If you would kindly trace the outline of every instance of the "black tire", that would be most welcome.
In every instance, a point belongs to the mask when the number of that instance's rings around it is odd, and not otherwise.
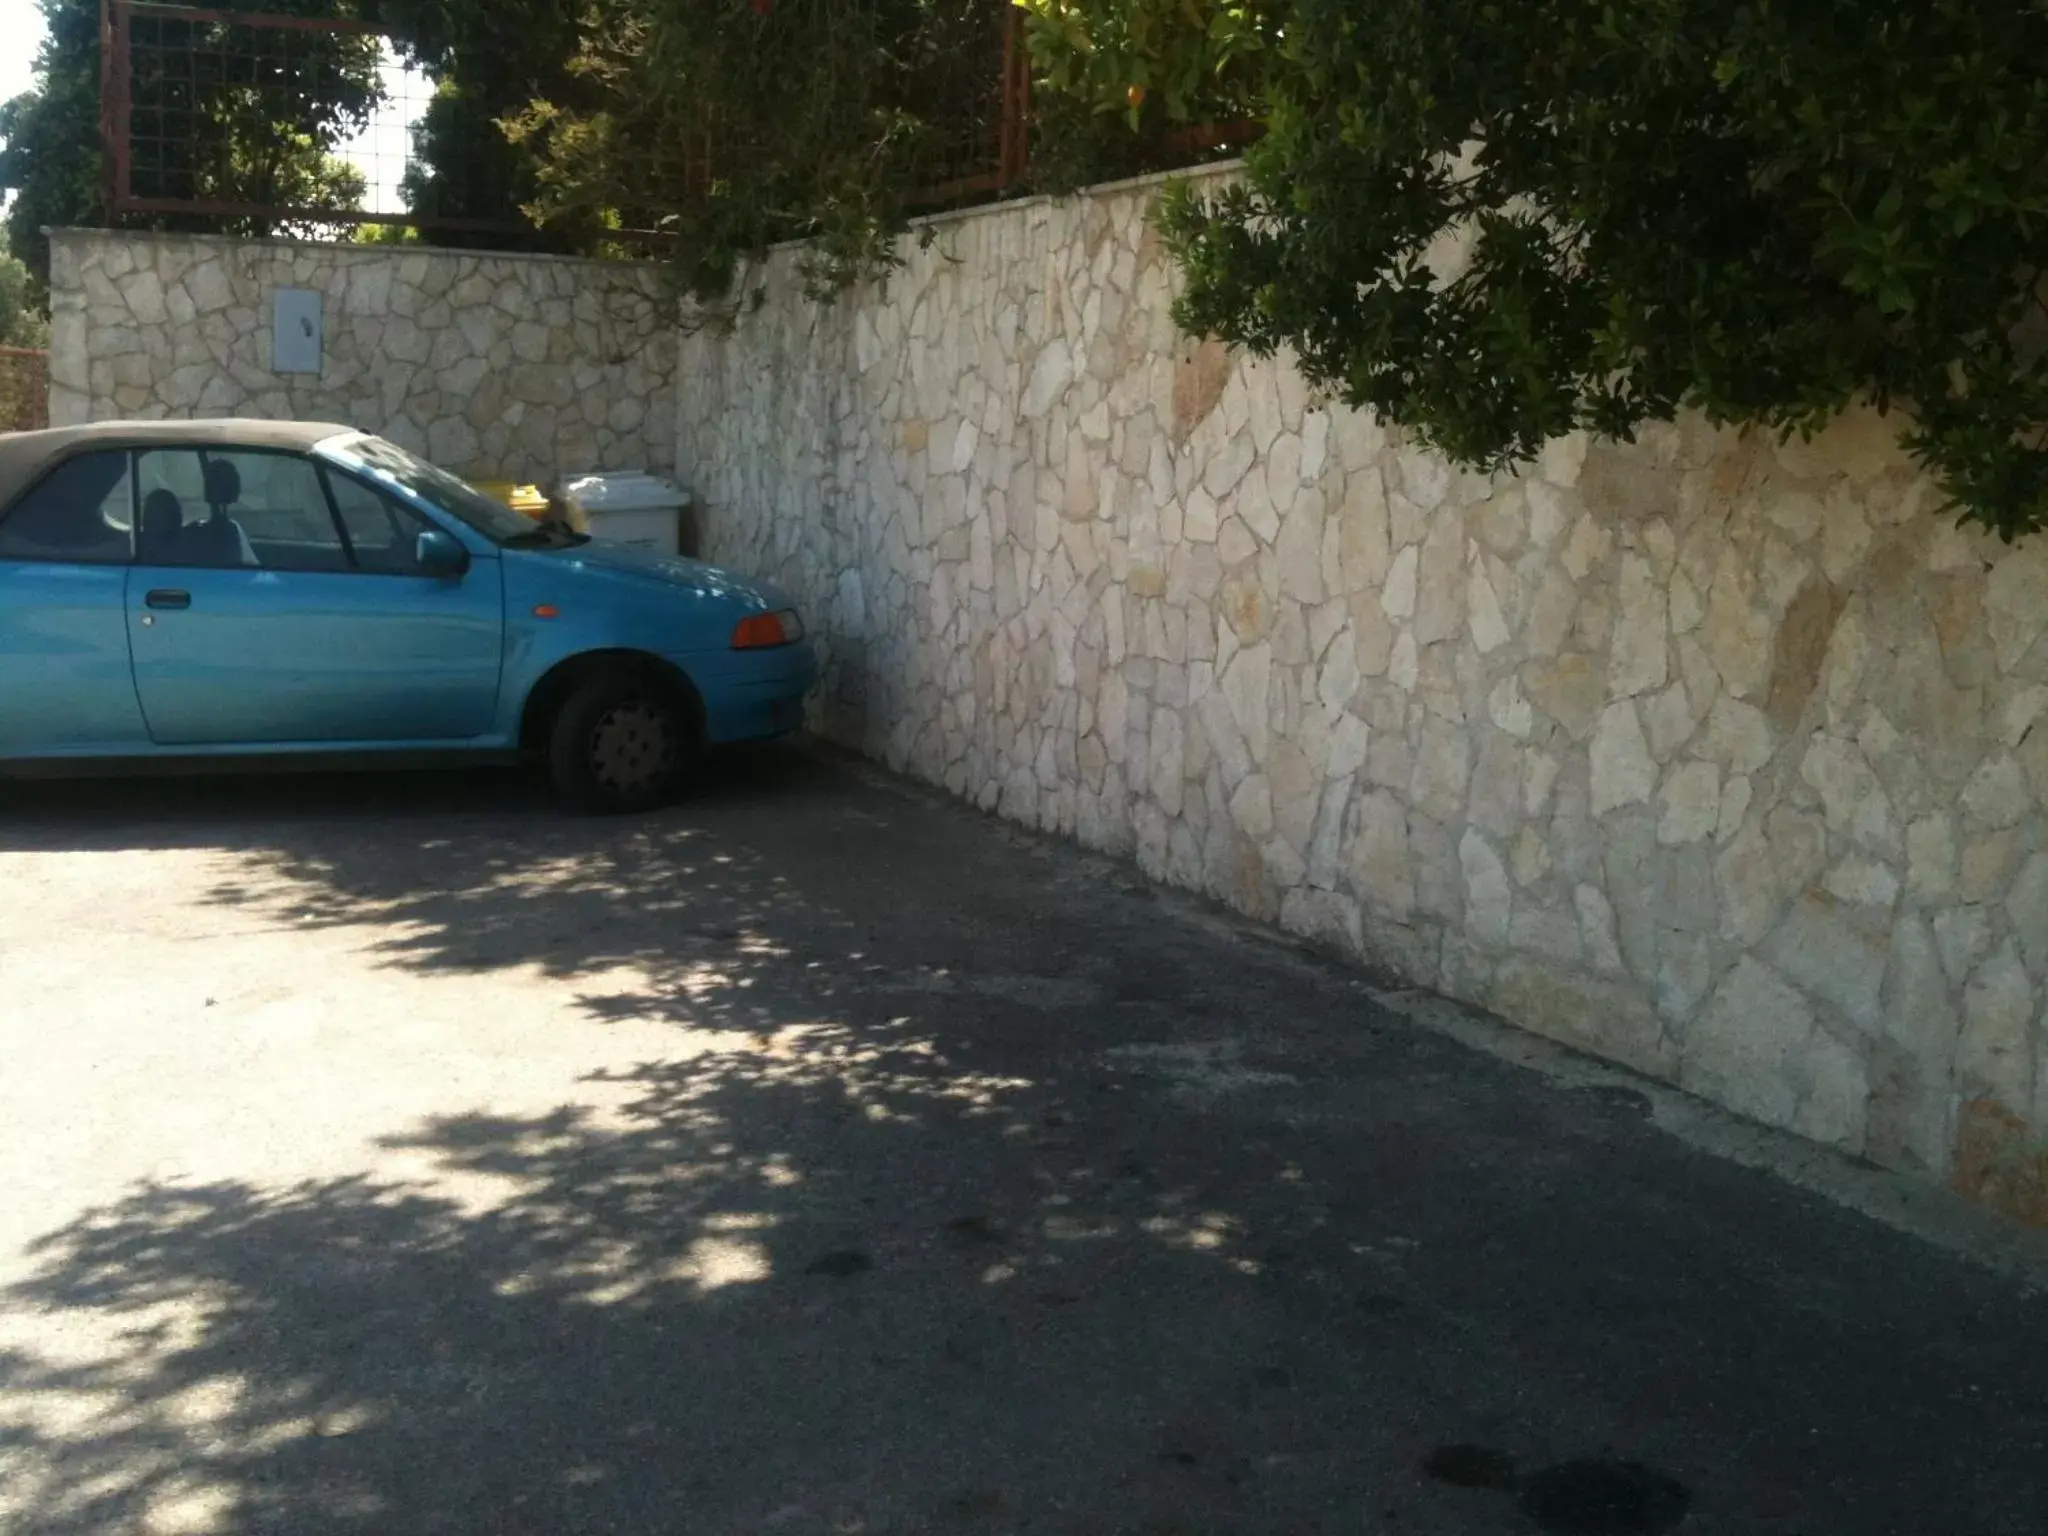
[[[578,684],[560,706],[549,729],[547,757],[550,775],[559,793],[573,809],[588,814],[624,814],[648,810],[670,802],[683,789],[701,757],[701,735],[695,713],[677,687],[648,673],[622,669],[600,673]]]

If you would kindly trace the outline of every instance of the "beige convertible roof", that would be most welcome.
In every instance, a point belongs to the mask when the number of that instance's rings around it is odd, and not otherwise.
[[[267,448],[302,452],[331,437],[353,433],[358,429],[332,423],[227,418],[223,419],[159,421],[107,421],[78,426],[0,435],[0,510],[10,506],[20,493],[56,464],[75,455],[101,450],[177,446]]]

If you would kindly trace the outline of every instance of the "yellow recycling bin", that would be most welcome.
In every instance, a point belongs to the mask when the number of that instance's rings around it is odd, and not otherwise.
[[[537,486],[519,484],[509,481],[477,481],[477,489],[515,510],[537,520],[546,515],[550,505],[548,498]]]

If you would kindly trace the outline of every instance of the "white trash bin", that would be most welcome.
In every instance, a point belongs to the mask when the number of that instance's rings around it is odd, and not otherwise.
[[[674,557],[680,553],[682,512],[690,503],[690,494],[665,478],[642,471],[607,471],[579,477],[565,483],[561,494],[572,525],[598,539],[633,546],[655,554]]]

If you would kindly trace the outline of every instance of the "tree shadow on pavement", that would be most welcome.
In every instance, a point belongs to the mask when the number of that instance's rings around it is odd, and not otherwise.
[[[1433,1486],[1419,1470],[1438,1446],[1491,1447],[1529,1467],[1587,1457],[1649,1462],[1692,1486],[1697,1530],[2016,1533],[2032,1528],[2048,1467],[2047,1321],[2008,1285],[1767,1178],[1679,1147],[1619,1098],[1575,1096],[1377,1012],[1355,978],[1156,895],[1111,862],[1051,848],[842,762],[785,754],[736,760],[694,801],[656,818],[596,823],[554,817],[518,782],[468,779],[54,791],[0,828],[7,849],[200,849],[213,905],[245,922],[346,933],[373,965],[455,976],[537,966],[590,1029],[659,1020],[675,1049],[584,1074],[546,1114],[446,1114],[390,1131],[370,1172],[301,1183],[151,1181],[43,1236],[0,1310],[47,1323],[0,1362],[0,1527],[23,1536],[148,1532],[354,1536],[809,1532],[1520,1532],[1532,1526],[1498,1490]]]
[[[990,970],[997,954],[1025,950],[1054,973],[1017,982],[1026,991],[1073,992],[1075,967],[1115,980],[1119,996],[1150,986],[1164,999],[1184,995],[1179,981],[1105,949],[1080,913],[1045,905],[1090,888],[1145,889],[1115,863],[1089,859],[1085,873],[1056,866],[1040,844],[976,816],[931,817],[926,804],[839,758],[773,747],[723,753],[684,803],[651,816],[598,820],[562,815],[528,777],[503,773],[266,777],[17,786],[0,828],[0,852],[183,849],[217,854],[207,903],[274,930],[357,929],[374,962],[416,972],[485,972],[530,965],[549,979],[600,978],[638,969],[616,993],[594,983],[583,1004],[592,1017],[666,1017],[691,1024],[777,1018],[795,994],[824,998],[885,970],[870,949],[889,944],[898,991],[947,990],[949,969]],[[1031,877],[1019,882],[988,862],[991,850],[1016,857]],[[773,1005],[748,994],[761,985],[783,992]]]
[[[273,1190],[242,1183],[148,1185],[40,1242],[40,1272],[4,1305],[113,1323],[121,1343],[110,1354],[6,1360],[0,1450],[17,1531],[42,1536],[162,1529],[295,1533],[1009,1530],[1093,1531],[1333,1528],[1375,1445],[1297,1381],[1381,1323],[1343,1297],[1335,1271],[1282,1299],[1242,1245],[1254,1236],[1243,1217],[1131,1158],[1112,1168],[1080,1155],[1057,1089],[972,1069],[912,1029],[805,1023],[768,1039],[631,1071],[624,1108],[508,1120],[475,1114],[427,1124],[392,1145],[432,1160],[431,1181],[344,1178]],[[1409,1404],[1428,1384],[1410,1379],[1393,1394]]]
[[[565,1106],[542,1117],[465,1114],[420,1124],[383,1147],[421,1177],[371,1175],[293,1185],[151,1183],[40,1241],[33,1275],[0,1305],[112,1327],[119,1347],[10,1358],[0,1396],[0,1511],[35,1536],[179,1527],[227,1532],[897,1531],[1210,1529],[1267,1502],[1314,1529],[1368,1447],[1294,1384],[1329,1348],[1312,1311],[1280,1306],[1239,1194],[1211,1188],[1205,1144],[1147,1135],[1171,1105],[1140,1103],[1139,1070],[1098,1061],[1108,1048],[1167,1049],[1210,1010],[1241,1010],[1256,974],[1206,999],[1187,969],[1213,939],[1174,929],[1118,952],[1150,915],[1146,898],[1106,929],[1089,896],[1142,889],[1112,864],[1051,862],[1041,846],[829,762],[789,752],[729,758],[699,796],[663,816],[606,822],[556,816],[519,781],[489,777],[211,781],[44,789],[0,831],[12,851],[176,848],[212,854],[207,901],[244,924],[346,931],[373,964],[442,975],[536,966],[593,1027],[652,1019],[677,1025],[675,1055],[563,1086]],[[1230,1170],[1278,1211],[1314,1203],[1263,1141]],[[1257,1072],[1197,1053],[1188,1064],[1226,1089]]]

